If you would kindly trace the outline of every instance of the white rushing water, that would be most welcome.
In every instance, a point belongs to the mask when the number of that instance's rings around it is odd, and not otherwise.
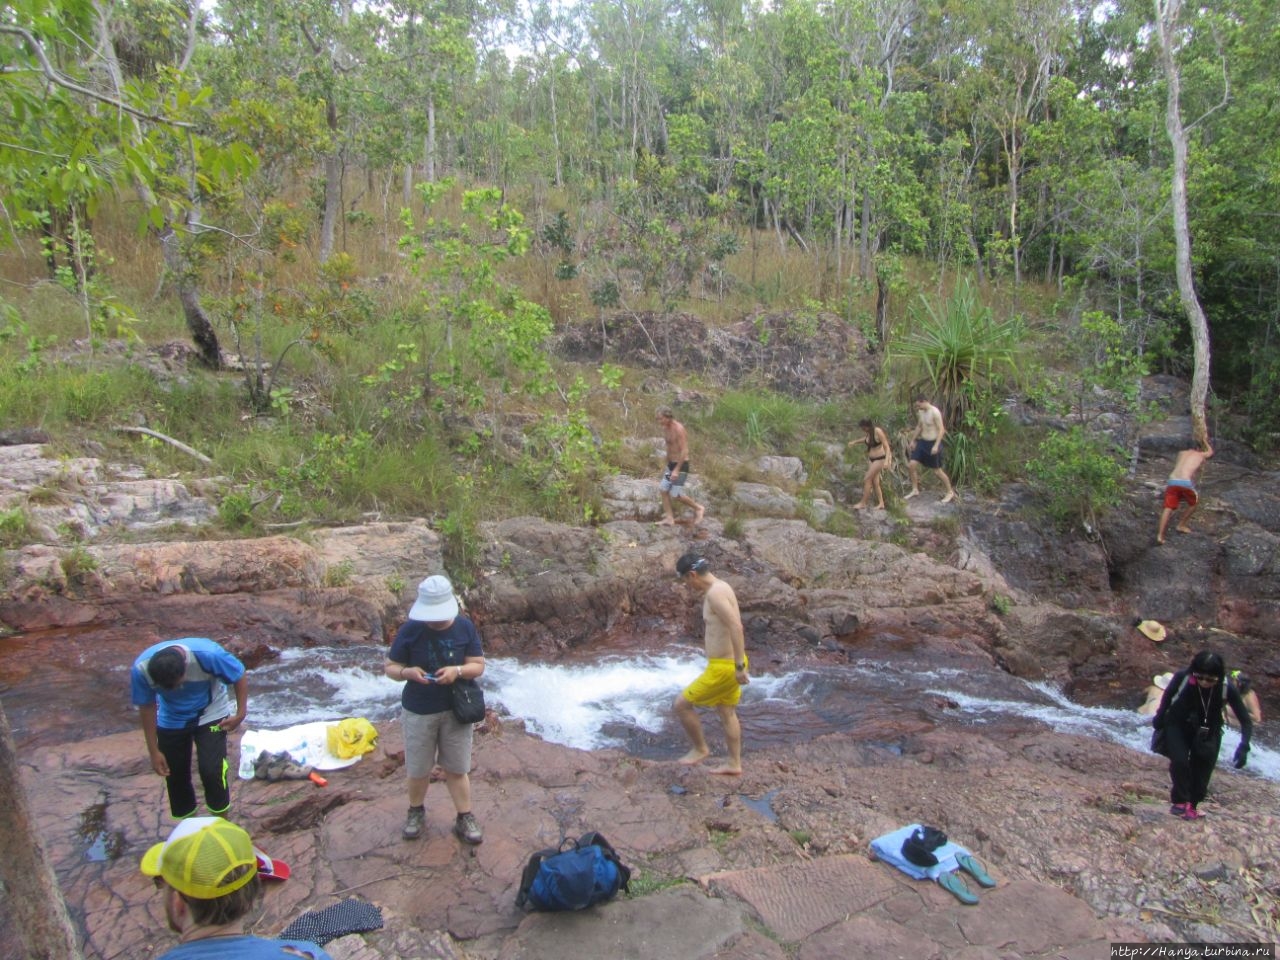
[[[959,722],[981,725],[1012,717],[1037,721],[1054,730],[1114,742],[1146,754],[1150,735],[1149,719],[1133,711],[1076,705],[1050,684],[1025,682],[1006,675],[945,668],[922,670],[913,663],[865,660],[815,671],[801,670],[779,676],[753,675],[739,710],[749,728],[753,712],[775,719],[793,715],[797,703],[820,712],[825,702],[830,729],[841,729],[839,712],[851,702],[912,705],[923,695],[945,698],[959,706],[949,713]],[[549,741],[583,749],[622,746],[638,732],[675,739],[681,735],[670,713],[674,697],[701,672],[704,661],[699,649],[687,647],[641,656],[608,656],[590,663],[558,664],[489,657],[482,683],[491,706],[523,720],[530,731]],[[398,714],[401,685],[380,673],[386,648],[371,646],[284,651],[278,661],[258,667],[251,674],[252,717],[259,728],[273,729],[316,720],[362,715],[376,723]],[[1280,780],[1280,752],[1254,743],[1247,771],[1271,780]],[[1228,767],[1240,735],[1227,728],[1219,765]]]

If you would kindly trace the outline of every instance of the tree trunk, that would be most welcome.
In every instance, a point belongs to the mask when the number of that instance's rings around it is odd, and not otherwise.
[[[878,341],[878,349],[883,349],[887,343],[887,316],[889,293],[889,286],[884,276],[877,269],[876,276],[877,295],[875,312]]]
[[[189,260],[166,205],[161,228],[149,228],[159,241],[166,270],[173,279],[179,294],[186,324],[196,346],[201,363],[211,369],[221,369],[222,363],[219,342],[211,321],[202,306],[197,272]],[[124,80],[106,19],[104,14],[99,19],[100,48],[107,71],[116,90],[124,88]],[[147,210],[156,208],[160,203],[150,185],[140,177],[134,177],[134,183],[137,194]],[[194,186],[189,197],[193,210],[197,210]],[[142,132],[137,120],[133,118],[132,122],[140,137]],[[187,215],[188,223],[192,222],[190,211]]]
[[[180,237],[166,218],[164,226],[158,232],[166,268],[174,278],[188,329],[197,348],[201,363],[211,369],[221,369],[222,361],[219,342],[211,320],[202,305],[200,291],[194,270],[181,246]]]
[[[556,187],[561,187],[563,183],[563,164],[559,131],[559,121],[557,109],[555,75],[552,69],[549,82],[550,110],[551,114],[550,118],[553,141],[554,159],[554,182]]]
[[[31,813],[31,809],[21,783],[19,767],[7,717],[0,703],[0,848],[5,851],[0,860],[0,874],[14,926],[25,948],[25,956],[34,960],[82,960],[78,936],[73,926]]]
[[[1210,342],[1207,320],[1195,290],[1187,202],[1187,169],[1188,147],[1186,132],[1180,116],[1180,73],[1174,54],[1172,38],[1183,0],[1155,0],[1156,25],[1159,35],[1161,61],[1167,84],[1166,129],[1173,150],[1172,201],[1176,248],[1176,275],[1180,298],[1190,326],[1194,348],[1190,403],[1194,442],[1203,446],[1208,442],[1206,410],[1210,357]]]
[[[428,183],[435,183],[437,174],[436,165],[437,139],[434,93],[428,97],[427,110],[427,117],[428,121],[425,148],[425,178]]]
[[[342,167],[340,157],[335,153],[326,157],[324,162],[325,180],[324,203],[318,259],[321,264],[326,263],[333,254],[336,224],[340,212],[341,198],[340,184]]]

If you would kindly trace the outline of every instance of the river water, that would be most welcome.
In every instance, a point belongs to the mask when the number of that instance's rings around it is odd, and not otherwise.
[[[754,668],[739,711],[747,746],[778,746],[841,731],[893,751],[906,736],[945,725],[970,726],[992,736],[1043,728],[1111,741],[1145,754],[1150,732],[1149,721],[1132,710],[1080,706],[1049,684],[1026,682],[969,659],[923,665],[907,652],[884,651],[873,657],[770,674]],[[528,729],[546,740],[584,749],[612,746],[652,759],[672,759],[686,750],[681,731],[669,714],[673,698],[702,670],[701,650],[677,645],[654,651],[599,655],[574,662],[532,662],[490,657],[482,683],[489,703],[504,714],[523,719]],[[136,716],[129,705],[128,669],[141,646],[131,632],[96,630],[48,637],[17,637],[0,641],[0,694],[20,750],[136,728]],[[249,729],[272,729],[317,720],[363,715],[376,724],[398,714],[401,685],[381,675],[385,646],[353,645],[289,650],[252,671]],[[1280,781],[1280,754],[1272,731],[1264,724],[1255,742],[1246,774]],[[1225,767],[1239,742],[1237,732],[1227,729],[1221,756]],[[714,741],[719,725],[712,719],[707,730]],[[1134,690],[1134,706],[1142,700],[1140,685]]]

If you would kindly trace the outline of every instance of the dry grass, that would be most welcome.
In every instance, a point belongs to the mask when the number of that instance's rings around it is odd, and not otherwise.
[[[457,435],[422,369],[402,373],[399,400],[363,382],[407,340],[422,346],[421,368],[437,364],[435,334],[418,323],[424,290],[398,252],[400,193],[353,175],[346,184],[347,209],[356,214],[339,228],[335,248],[352,256],[358,289],[374,303],[374,318],[330,335],[322,349],[297,348],[289,354],[282,382],[291,391],[288,407],[268,418],[248,413],[240,375],[198,376],[183,388],[132,382],[120,371],[104,382],[55,370],[41,374],[42,395],[21,376],[0,377],[0,393],[14,422],[40,423],[71,436],[100,427],[103,419],[131,415],[200,449],[257,496],[286,473],[314,465],[316,494],[299,481],[293,517],[323,510],[347,514],[363,509],[451,518],[462,546],[476,518],[589,506],[591,491],[575,488],[550,497],[528,461],[546,457],[543,452],[504,451],[490,438]],[[800,456],[817,485],[827,485],[835,470],[824,444],[840,444],[857,435],[856,420],[867,415],[892,432],[912,422],[906,405],[888,392],[821,405],[699,382],[698,377],[624,368],[616,388],[602,385],[599,365],[554,362],[561,385],[579,378],[592,386],[582,404],[605,466],[636,477],[655,476],[663,447],[654,412],[676,386],[696,390],[707,399],[681,414],[690,430],[694,468],[710,494],[727,497],[737,481],[757,479],[751,463],[763,453]],[[849,254],[837,279],[832,258],[813,255],[767,231],[739,230],[740,248],[725,262],[730,282],[717,286],[704,277],[676,307],[714,325],[736,323],[758,311],[830,311],[869,330],[875,307],[875,284],[859,281],[856,257]],[[587,265],[573,280],[556,278],[561,253],[536,243],[533,255],[501,264],[498,278],[549,309],[557,325],[596,317],[589,293],[605,268],[589,258],[589,240],[610,223],[611,213],[598,202],[581,203],[563,191],[543,188],[526,196],[508,195],[536,234],[562,209],[569,217],[579,243],[571,258]],[[93,227],[103,256],[99,272],[109,289],[140,315],[137,335],[150,344],[189,337],[172,286],[159,284],[163,269],[155,238],[137,233],[138,204],[124,196],[102,205]],[[84,320],[73,298],[48,280],[38,245],[29,237],[0,250],[0,293],[18,306],[29,334],[61,345],[84,337]],[[288,259],[271,262],[270,286],[297,293],[300,304],[321,285],[314,233]],[[943,296],[955,279],[923,263],[907,262],[905,287],[890,301],[892,325],[908,324],[919,290]],[[235,350],[217,298],[239,292],[243,275],[226,262],[210,262],[201,284],[225,351]],[[563,395],[536,399],[494,392],[485,401],[508,425],[570,410]],[[313,448],[317,437],[351,437],[372,436],[372,448],[350,464]],[[271,360],[300,332],[296,323],[266,329],[264,355]],[[441,198],[431,213],[445,220],[459,218],[463,190],[457,186]],[[300,181],[284,199],[308,212],[309,185]],[[0,358],[24,358],[25,337],[0,344]],[[629,309],[657,309],[654,299],[626,290]],[[1049,302],[1049,292],[1023,288],[1021,302]],[[476,489],[461,489],[458,476],[476,476]],[[410,207],[419,220],[424,212],[416,197]],[[174,456],[172,470],[191,466]]]

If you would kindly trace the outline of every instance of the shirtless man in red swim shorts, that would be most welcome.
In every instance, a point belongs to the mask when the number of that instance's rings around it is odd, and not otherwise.
[[[1214,450],[1206,440],[1204,449],[1194,448],[1184,449],[1178,453],[1164,493],[1164,504],[1158,527],[1157,544],[1164,544],[1167,527],[1175,511],[1183,504],[1187,507],[1175,529],[1182,533],[1191,533],[1188,524],[1198,505],[1198,498],[1195,485],[1196,478],[1205,461],[1213,456]]]

